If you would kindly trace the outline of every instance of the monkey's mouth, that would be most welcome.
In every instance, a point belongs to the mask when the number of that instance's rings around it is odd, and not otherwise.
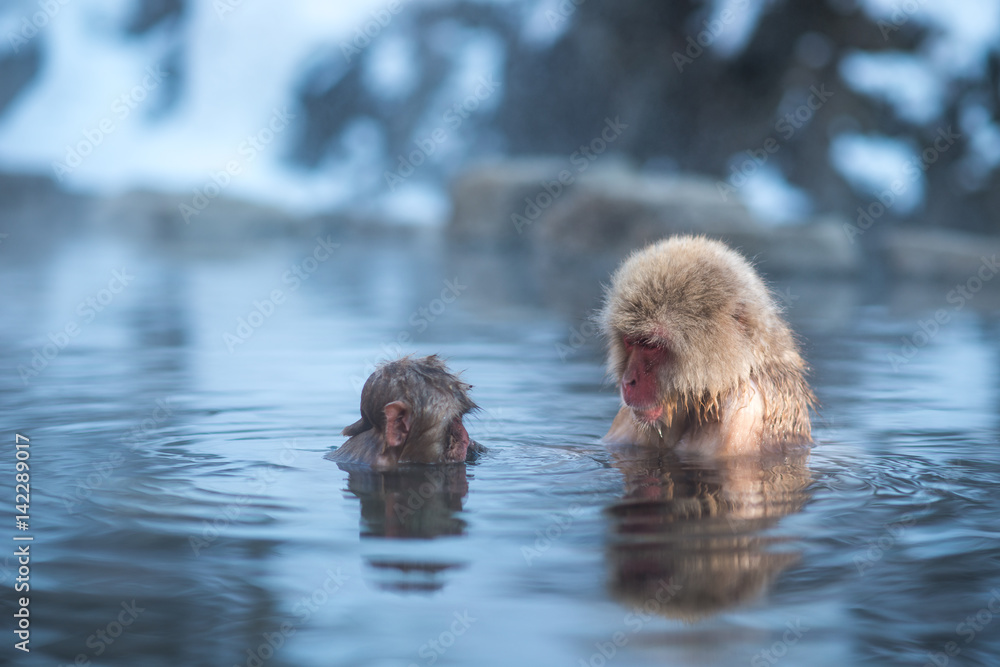
[[[642,422],[651,424],[657,421],[663,414],[663,406],[643,407],[629,406],[636,419]]]

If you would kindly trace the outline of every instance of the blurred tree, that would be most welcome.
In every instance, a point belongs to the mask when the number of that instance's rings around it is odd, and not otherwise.
[[[4,112],[8,106],[34,78],[42,65],[42,54],[41,49],[37,41],[31,41],[23,48],[0,55],[0,115]]]
[[[153,115],[164,114],[174,107],[180,97],[184,85],[183,54],[184,44],[182,27],[187,9],[185,0],[136,0],[124,28],[126,34],[135,38],[144,36],[157,29],[163,30],[170,38],[159,64],[161,69],[166,72],[156,107],[150,110]]]
[[[128,33],[134,35],[141,35],[165,21],[176,21],[182,18],[185,11],[185,0],[138,0],[135,4],[126,27]]]
[[[994,47],[986,77],[951,80],[944,88],[941,116],[923,124],[903,117],[881,99],[852,90],[841,74],[844,57],[860,52],[923,53],[934,35],[931,27],[904,14],[892,21],[871,16],[854,0],[828,0],[812,3],[758,0],[733,0],[728,14],[721,14],[714,2],[664,2],[648,0],[565,0],[546,16],[552,28],[563,32],[544,44],[525,38],[526,15],[485,4],[463,0],[410,8],[385,29],[415,39],[418,83],[406,97],[387,102],[367,86],[363,74],[373,50],[362,50],[348,65],[339,51],[307,76],[301,88],[309,123],[296,155],[306,164],[315,164],[355,117],[375,118],[386,129],[387,169],[408,149],[429,106],[440,103],[439,89],[459,62],[433,42],[434,27],[447,21],[499,37],[507,47],[502,101],[493,120],[510,154],[569,154],[598,133],[606,117],[619,117],[631,127],[616,147],[641,164],[650,161],[726,179],[754,152],[759,156],[772,139],[780,149],[767,152],[768,163],[812,197],[818,212],[841,212],[854,220],[858,206],[868,206],[878,193],[855,190],[830,162],[831,142],[843,132],[903,139],[917,152],[933,144],[939,130],[951,126],[962,136],[924,174],[924,206],[906,216],[927,223],[980,231],[1000,231],[1000,174],[994,165],[976,157],[975,138],[964,130],[963,118],[972,104],[980,111],[978,123],[995,123],[1000,117],[998,98],[999,45]],[[447,175],[447,165],[427,174]],[[890,206],[887,219],[901,214]]]

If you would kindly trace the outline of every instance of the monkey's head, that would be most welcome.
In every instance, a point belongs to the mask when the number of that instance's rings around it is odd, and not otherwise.
[[[640,423],[670,422],[672,411],[681,408],[707,409],[749,381],[752,373],[775,356],[796,348],[762,280],[743,257],[722,243],[701,237],[680,236],[661,241],[633,253],[613,275],[599,319],[609,348],[608,373],[618,381],[622,398]]]
[[[448,371],[442,360],[433,355],[415,359],[407,357],[380,365],[365,383],[362,391],[360,420],[343,430],[343,435],[354,437],[374,430],[382,449],[374,459],[374,467],[386,468],[405,463],[465,462],[471,442],[463,423],[463,416],[478,407],[468,396],[470,386]]]

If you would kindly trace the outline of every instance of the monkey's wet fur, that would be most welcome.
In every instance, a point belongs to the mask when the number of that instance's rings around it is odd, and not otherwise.
[[[351,438],[328,457],[340,463],[366,465],[374,469],[390,469],[406,464],[460,463],[473,460],[486,450],[482,445],[471,440],[463,424],[463,416],[479,408],[467,395],[471,387],[449,371],[444,362],[436,355],[420,358],[407,357],[381,364],[367,380],[362,390],[361,419],[343,430],[343,434]]]
[[[614,273],[598,318],[608,349],[607,360],[608,374],[616,381],[624,404],[603,441],[610,444],[649,444],[709,455],[742,454],[811,443],[810,409],[816,400],[805,379],[807,367],[776,302],[750,262],[721,242],[695,236],[676,236],[634,252]]]

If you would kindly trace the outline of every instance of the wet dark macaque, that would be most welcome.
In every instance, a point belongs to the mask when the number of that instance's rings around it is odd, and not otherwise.
[[[713,456],[756,452],[811,442],[809,409],[816,401],[805,379],[806,368],[792,333],[760,276],[741,255],[720,242],[700,237],[678,236],[654,244],[632,254],[614,273],[599,320],[607,340],[609,373],[616,381],[624,404],[604,439],[608,444],[650,444]]]
[[[437,355],[416,359],[408,357],[383,364],[368,378],[362,391],[360,420],[344,429],[343,434],[351,438],[328,457],[338,463],[366,465],[376,470],[388,470],[403,464],[459,463],[474,459],[484,448],[470,439],[462,418],[477,407],[468,396],[470,386],[451,373]]]

